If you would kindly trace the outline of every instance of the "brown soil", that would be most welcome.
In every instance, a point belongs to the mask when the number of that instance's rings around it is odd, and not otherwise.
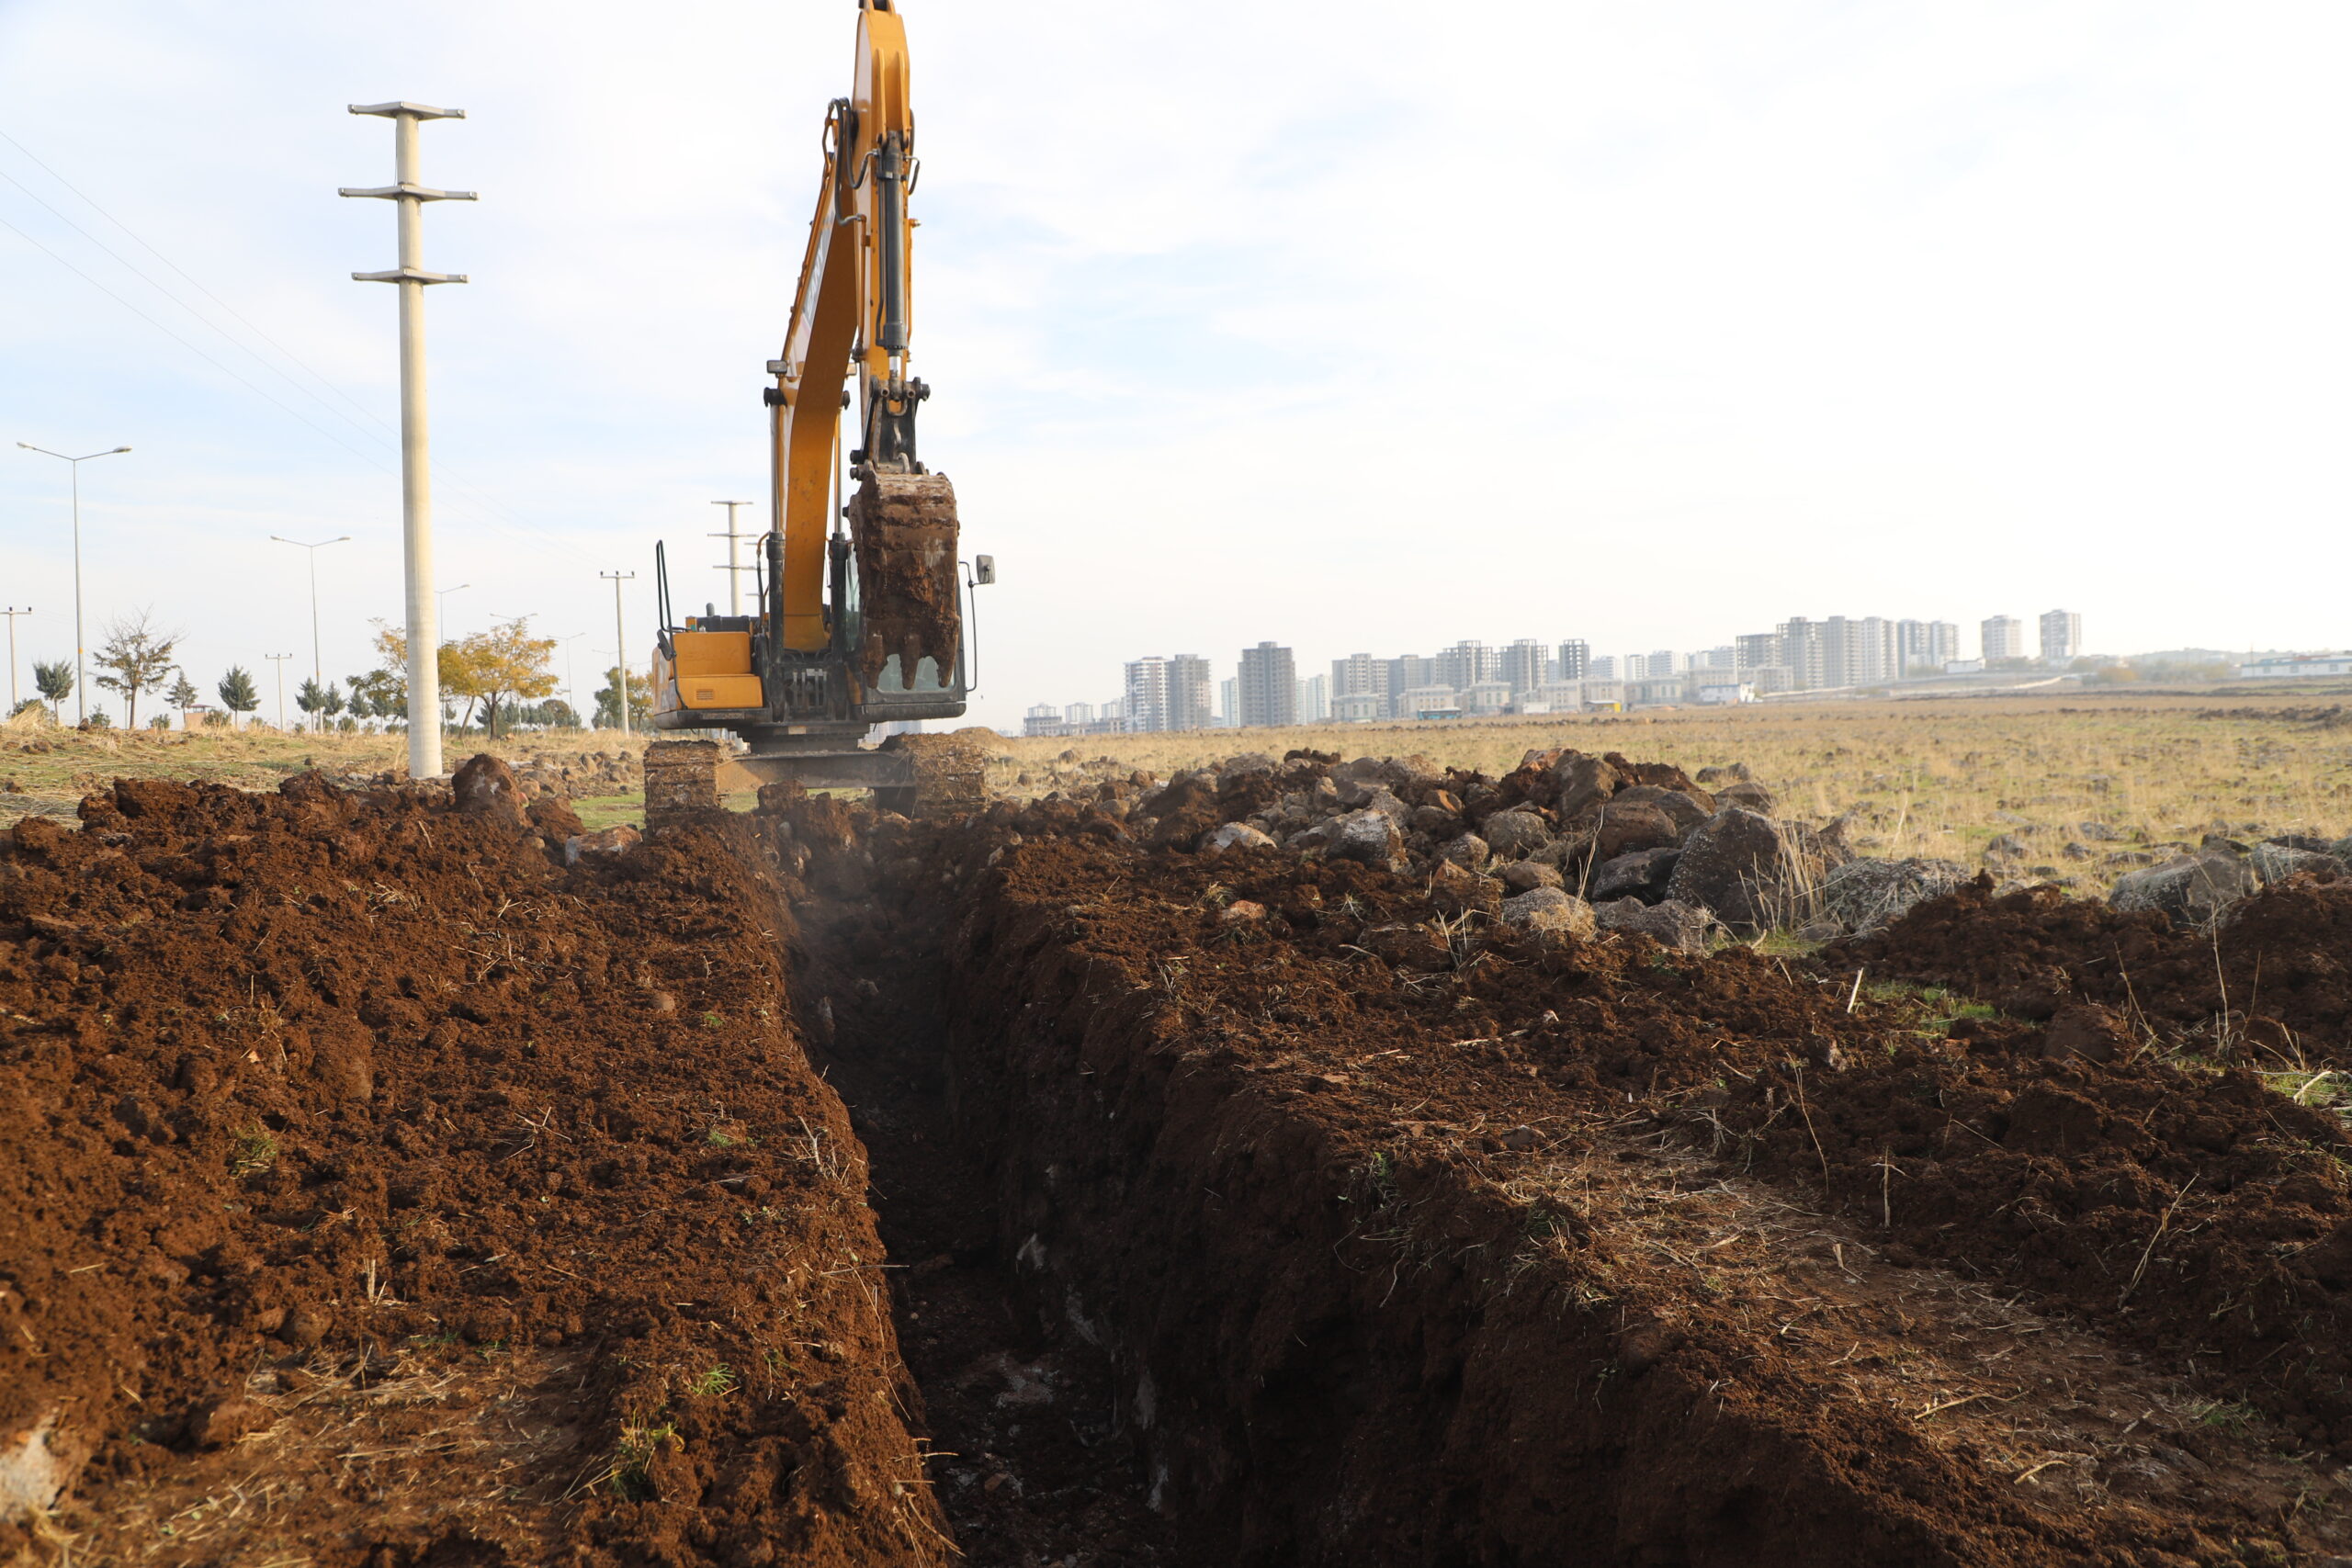
[[[973,1563],[2324,1564],[2349,1551],[2352,1138],[2291,1081],[2181,1055],[2161,1010],[2101,1006],[2098,942],[2132,956],[2130,998],[2183,953],[2173,932],[2083,908],[1969,894],[1914,915],[1866,959],[1880,975],[1947,954],[1944,985],[2018,989],[2003,951],[2042,988],[1991,1021],[1740,946],[1686,955],[1633,935],[1538,939],[1412,878],[1294,854],[1134,842],[1120,790],[931,826],[783,793],[758,817],[687,812],[636,848],[564,866],[565,808],[520,797],[493,766],[448,791],[341,791],[305,778],[277,797],[130,784],[86,804],[82,832],[29,822],[0,848],[0,1482],[28,1430],[80,1465],[60,1510],[12,1527],[27,1561],[354,1563]],[[2324,976],[2334,892],[2290,886],[2245,909],[2222,961]],[[2244,1011],[2324,1033],[2325,983]],[[1207,825],[1262,784],[1159,817]],[[1533,771],[1479,797],[1489,812],[1543,784]]]
[[[1867,966],[1870,975],[1954,988],[2027,1020],[2045,1021],[2070,1001],[2093,1001],[2121,1010],[2143,1031],[2215,1058],[2275,1066],[2352,1065],[2352,880],[2292,879],[2246,900],[2211,931],[2177,926],[2158,913],[2117,911],[2102,902],[2073,900],[2048,887],[1996,896],[1985,877],[1973,886],[1920,906],[1874,937],[1832,947],[1824,956],[1831,965]]]
[[[776,939],[785,923],[741,829],[684,829],[624,859],[568,871],[513,807],[469,816],[418,792],[351,795],[300,779],[277,798],[146,783],[85,803],[83,832],[28,821],[0,854],[0,996],[8,1071],[0,1113],[0,1435],[48,1425],[52,1447],[86,1464],[48,1532],[79,1562],[922,1562],[947,1556],[908,1428],[921,1404],[897,1364],[856,1139],[791,1032]]]
[[[1815,1172],[1782,1171],[1722,1087],[1815,1062],[1810,1089],[1911,1021],[1743,950],[1684,960],[1636,938],[1547,947],[1461,922],[1388,874],[1265,852],[1208,859],[1134,850],[1101,813],[1049,805],[924,848],[885,832],[865,844],[863,952],[911,952],[917,929],[872,913],[956,902],[944,1070],[967,1139],[992,1153],[997,1241],[1040,1333],[1109,1361],[1117,1395],[1109,1421],[1185,1562],[2088,1562],[2301,1561],[2343,1549],[2341,1527],[2307,1505],[2333,1467],[2309,1437],[2215,1393],[2256,1392],[2244,1367],[2192,1386],[2162,1335],[2098,1321],[2058,1290],[2035,1305],[2029,1269],[1961,1235],[1932,1252],[1863,1219],[1828,1144]],[[2162,1248],[2132,1304],[2172,1301],[2187,1270]],[[841,858],[818,848],[810,871],[820,887]],[[2232,1172],[2256,1198],[2275,1173]]]

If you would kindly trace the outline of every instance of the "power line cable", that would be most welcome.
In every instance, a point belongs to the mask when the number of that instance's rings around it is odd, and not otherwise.
[[[0,137],[25,156],[306,373],[380,427],[388,440],[398,436],[395,428],[357,402],[121,221],[6,131],[0,130]],[[374,434],[293,378],[59,210],[4,170],[0,174],[7,181],[120,265],[289,386],[369,438]],[[441,465],[435,465],[443,484],[474,502],[473,519],[519,538],[526,535],[560,546],[586,564],[599,564],[603,558],[589,554],[564,537],[533,525]],[[385,473],[396,472],[379,459],[360,452],[243,378],[15,225],[6,225],[15,232],[259,396]],[[481,513],[503,513],[505,521]],[[463,516],[468,508],[454,508]]]

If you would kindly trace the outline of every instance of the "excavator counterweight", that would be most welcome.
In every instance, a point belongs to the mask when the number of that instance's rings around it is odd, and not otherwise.
[[[974,748],[931,745],[941,738],[903,735],[878,751],[861,745],[876,724],[961,716],[973,675],[954,487],[917,460],[916,414],[931,389],[910,373],[913,193],[919,175],[904,26],[894,0],[860,0],[852,94],[827,107],[818,201],[781,355],[768,362],[772,520],[760,546],[756,615],[673,617],[664,553],[657,547],[661,626],[654,653],[651,725],[659,731],[732,731],[746,748],[730,761],[718,745],[658,741],[648,760],[650,810],[653,778],[726,764],[730,777],[665,784],[664,797],[684,801],[755,784],[872,787],[887,801],[931,806],[977,791]],[[975,773],[971,787],[945,788],[911,761],[926,752]],[[844,453],[846,414],[856,408],[855,444]]]

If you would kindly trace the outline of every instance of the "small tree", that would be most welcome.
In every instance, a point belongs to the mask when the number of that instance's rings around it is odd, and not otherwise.
[[[618,728],[620,724],[618,692],[621,671],[618,666],[608,668],[605,674],[605,684],[595,694],[595,726],[599,728]],[[628,681],[629,716],[632,728],[642,729],[650,717],[650,705],[645,677],[639,676]]]
[[[171,726],[171,716],[167,713],[158,713],[151,716],[147,727],[152,730],[162,732],[168,732]]]
[[[519,617],[485,633],[468,637],[461,645],[471,679],[486,705],[485,724],[490,738],[496,739],[502,709],[512,714],[517,700],[545,697],[554,691],[559,682],[548,666],[558,645],[555,639],[529,637],[528,617]]]
[[[166,699],[181,715],[183,730],[190,728],[187,716],[189,710],[200,701],[200,693],[182,670],[175,671],[175,678],[166,695]]]
[[[241,666],[232,666],[217,684],[216,690],[223,704],[232,715],[232,724],[235,724],[258,707],[260,699],[257,687],[251,673]]]
[[[107,639],[95,658],[103,673],[96,677],[96,684],[124,694],[128,708],[127,728],[137,728],[136,709],[140,695],[162,690],[166,676],[174,671],[173,654],[182,633],[154,626],[150,610],[142,609],[133,615],[118,619],[109,626]]]
[[[296,705],[304,714],[314,717],[335,711],[341,705],[341,700],[332,681],[323,687],[313,678],[305,678],[296,693]]]
[[[62,721],[62,701],[73,693],[75,678],[74,667],[71,661],[61,660],[51,662],[34,661],[33,669],[36,686],[40,695],[50,703],[52,716]]]
[[[402,676],[381,669],[349,678],[351,711],[361,718],[373,717],[388,721],[405,719],[407,702],[406,682]]]

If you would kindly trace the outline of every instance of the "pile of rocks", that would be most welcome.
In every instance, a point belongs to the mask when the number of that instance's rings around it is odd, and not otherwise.
[[[1210,853],[1272,847],[1426,877],[1446,900],[1528,929],[1579,934],[1599,929],[1643,931],[1673,947],[1700,949],[1720,925],[1740,932],[1802,922],[1815,914],[1822,876],[1852,858],[1837,826],[1822,829],[1779,819],[1772,796],[1740,767],[1703,770],[1703,784],[1672,766],[1552,748],[1529,751],[1506,777],[1439,768],[1421,756],[1340,760],[1324,753],[1241,754],[1212,768],[1184,772],[1138,799],[1116,781],[1097,787],[1095,798],[1136,837],[1154,846]]]
[[[2165,862],[2124,874],[2113,886],[2109,900],[2116,909],[2155,909],[2185,923],[2207,924],[2261,887],[2303,874],[2335,881],[2352,874],[2352,837],[2333,840],[2302,835],[2287,835],[2251,844],[2222,835],[2208,833],[2196,850],[2184,852]]]
[[[583,752],[537,752],[525,754],[513,764],[516,784],[527,798],[544,795],[576,799],[636,793],[644,780],[641,760],[635,752],[597,750]]]

